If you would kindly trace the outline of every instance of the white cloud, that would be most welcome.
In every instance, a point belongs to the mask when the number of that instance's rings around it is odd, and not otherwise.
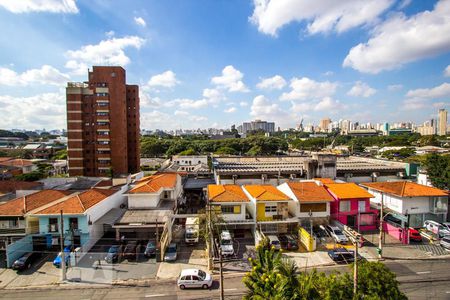
[[[249,105],[247,104],[249,103],[242,101],[238,104],[242,107],[245,107]]]
[[[221,92],[216,89],[211,89],[208,88],[204,89],[202,94],[209,103],[214,104],[218,104],[222,101],[226,100],[226,98]]]
[[[277,89],[281,89],[286,85],[286,81],[283,77],[279,75],[275,75],[275,76],[268,78],[264,78],[257,84],[257,88],[262,89],[270,90]]]
[[[69,59],[65,65],[66,68],[71,69],[74,74],[81,75],[86,73],[87,68],[91,65],[115,65],[124,66],[130,63],[130,58],[125,54],[124,49],[130,47],[138,49],[145,43],[145,39],[135,36],[126,36],[122,38],[112,38],[105,40],[103,40],[99,43],[95,45],[87,45],[83,46],[78,50],[70,50],[65,53],[66,57]]]
[[[445,68],[444,72],[444,76],[446,77],[450,77],[450,65],[449,65]]]
[[[134,17],[134,20],[137,25],[144,27],[146,27],[146,23],[144,19],[141,17]]]
[[[403,9],[410,5],[412,1],[413,0],[402,0],[400,4],[398,5],[398,9]]]
[[[180,83],[176,78],[176,74],[173,71],[169,70],[159,74],[155,75],[151,77],[147,84],[150,87],[163,87],[170,88]]]
[[[407,92],[406,97],[411,98],[432,99],[450,97],[450,84],[448,83],[444,83],[440,85],[433,88],[424,88],[420,89],[410,90]]]
[[[150,108],[160,107],[162,104],[162,102],[160,98],[158,97],[152,97],[147,93],[145,93],[141,88],[139,91],[140,103],[140,107],[143,108],[147,108],[152,107]]]
[[[61,73],[60,71],[53,67],[48,65],[44,65],[39,69],[31,69],[24,72],[20,74],[15,72],[16,71],[6,68],[0,68],[0,85],[15,86],[27,86],[33,84],[39,84],[54,85],[61,86],[66,84],[66,82],[70,80],[70,77],[66,74]]]
[[[165,129],[169,128],[174,129],[177,125],[181,125],[176,123],[175,124],[173,116],[172,116],[166,113],[156,110],[152,110],[154,111],[140,113],[140,121],[141,129],[154,129],[152,128],[161,129]]]
[[[105,35],[109,38],[113,37],[115,34],[116,33],[112,30],[105,32]]]
[[[365,43],[361,43],[352,48],[349,52],[343,63],[343,67],[350,67],[361,72],[376,74],[384,70],[390,70],[398,68],[407,63],[419,60],[428,57],[432,57],[450,50],[450,1],[441,1],[436,4],[434,10],[421,12],[410,17],[405,16],[403,13],[397,13],[379,25],[373,30],[371,38]]]
[[[439,99],[445,99],[450,97],[450,83],[444,83],[440,85],[432,88],[425,88],[410,90],[406,93],[406,98],[403,102],[403,109],[408,110],[415,110],[429,107],[432,100]]]
[[[292,121],[296,116],[283,110],[279,105],[275,103],[271,103],[265,96],[259,95],[254,98],[251,107],[250,115],[256,119],[259,119],[269,121],[274,121],[276,126],[287,127],[291,125]]]
[[[293,78],[291,81],[290,86],[292,89],[290,92],[281,94],[280,100],[297,100],[316,99],[331,96],[335,93],[337,87],[337,83],[327,81],[321,82],[315,81],[306,77],[301,78]]]
[[[242,81],[244,74],[242,73],[231,65],[227,65],[222,71],[222,75],[214,77],[210,81],[218,87],[226,89],[230,92],[247,92],[249,91],[245,84]]]
[[[334,75],[334,72],[332,71],[327,71],[322,74],[325,76],[330,76]]]
[[[271,0],[253,0],[255,8],[250,19],[251,22],[258,26],[258,30],[263,33],[276,36],[279,29],[285,25],[295,21],[299,22],[306,21],[308,34],[324,33],[334,31],[340,33],[359,26],[372,23],[377,21],[378,16],[391,6],[394,0],[348,0],[344,1],[324,0],[287,0],[283,1]]]
[[[66,128],[66,110],[65,95],[63,91],[59,93],[48,93],[27,97],[0,96],[0,106],[2,109],[2,116],[0,119],[0,128],[14,128],[39,129],[45,128],[50,129],[59,129]]]
[[[204,116],[190,115],[188,119],[195,122],[200,122],[207,121],[208,119],[208,118]]]
[[[229,108],[224,110],[225,113],[232,113],[236,112],[237,109],[235,107],[231,107]]]
[[[388,85],[388,90],[391,91],[397,91],[403,89],[403,85],[401,84],[395,84],[391,85]]]
[[[176,110],[174,113],[175,116],[185,116],[189,115],[189,113],[185,111]]]
[[[364,97],[366,98],[371,96],[375,94],[376,92],[377,91],[373,88],[372,88],[366,83],[359,81],[357,81],[353,87],[347,92],[347,95],[357,97]]]
[[[0,0],[0,6],[13,13],[45,12],[56,13],[79,13],[75,0]]]
[[[197,109],[206,107],[210,103],[205,99],[195,100],[191,99],[184,98],[180,99],[176,99],[166,102],[165,105],[167,107],[172,107],[177,106],[182,109]]]
[[[334,113],[345,108],[345,105],[341,104],[338,100],[335,100],[330,97],[325,97],[318,103],[314,106],[314,110],[317,111],[329,111],[332,113]]]

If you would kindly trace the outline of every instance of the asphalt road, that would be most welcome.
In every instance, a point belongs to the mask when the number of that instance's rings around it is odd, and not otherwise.
[[[132,287],[86,288],[64,289],[28,290],[4,290],[0,292],[0,299],[62,299],[66,300],[73,299],[152,299],[219,299],[219,285],[217,279],[210,290],[180,290],[176,288],[175,282],[170,281],[164,282],[156,281],[148,287]],[[411,299],[450,299],[450,260],[433,260],[431,261],[415,260],[413,261],[385,261],[386,265],[397,274],[397,278],[401,284],[401,288],[407,295]],[[245,288],[241,281],[243,274],[227,274],[224,284],[225,294],[225,299],[240,299],[245,292]],[[346,266],[335,266],[318,269],[327,273],[335,271],[345,272],[349,268]]]

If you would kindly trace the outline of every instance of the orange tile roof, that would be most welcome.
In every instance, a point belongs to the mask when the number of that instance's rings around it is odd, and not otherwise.
[[[59,214],[62,209],[64,214],[82,214],[88,209],[95,205],[104,200],[118,191],[119,190],[109,189],[92,188],[92,189],[83,192],[73,196],[61,202],[55,204],[37,212],[34,214],[51,214],[49,215]]]
[[[245,185],[244,187],[252,197],[259,201],[284,201],[291,200],[289,197],[280,191],[275,187],[271,185]]]
[[[330,192],[340,199],[366,198],[373,198],[374,196],[368,192],[367,191],[367,190],[359,186],[354,183],[336,183],[334,184],[327,184],[326,187]]]
[[[436,188],[423,185],[412,182],[402,181],[398,181],[396,182],[380,182],[362,183],[361,185],[374,190],[402,197],[418,197],[441,196],[448,196],[448,193],[442,190]]]
[[[239,185],[208,185],[207,187],[208,193],[208,197],[210,202],[248,202],[250,201],[247,196]]]
[[[314,178],[314,180],[318,181],[324,184],[331,184],[336,183],[333,179],[329,178]]]
[[[1,162],[0,163],[0,164],[6,166],[23,167],[28,166],[32,166],[33,164],[30,160],[20,159],[11,159],[13,160],[9,160]]]
[[[334,201],[334,199],[323,186],[320,186],[314,182],[290,182],[286,184],[290,187],[290,188],[300,203],[307,202],[330,202]]]
[[[147,177],[143,180],[138,181],[138,184],[128,192],[132,194],[137,193],[154,193],[158,192],[162,188],[169,188],[167,189],[175,188],[177,181],[178,173],[159,173]]]
[[[0,192],[4,192],[5,193],[10,192],[14,192],[17,190],[31,190],[36,189],[43,186],[43,184],[39,182],[31,182],[12,180],[1,180],[0,183]]]
[[[26,213],[65,197],[72,193],[67,191],[49,190],[43,190],[38,192],[25,196],[17,198],[0,205],[0,216],[4,215],[9,216],[22,216]]]

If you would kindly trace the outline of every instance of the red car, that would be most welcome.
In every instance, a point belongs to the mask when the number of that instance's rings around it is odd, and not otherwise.
[[[413,228],[409,228],[409,237],[410,241],[421,242],[422,240],[422,238],[418,230],[417,230]]]

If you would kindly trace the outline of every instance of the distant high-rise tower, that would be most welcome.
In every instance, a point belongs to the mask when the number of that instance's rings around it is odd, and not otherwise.
[[[443,136],[441,135],[446,135],[447,129],[447,110],[443,109],[439,109],[438,118],[438,135]]]
[[[114,66],[94,66],[88,75],[88,81],[83,83],[75,83],[69,82],[66,89],[67,109],[68,151],[69,176],[93,176],[122,175],[139,171],[140,166],[139,129],[139,86],[126,84],[126,72],[122,67]]]
[[[320,121],[319,126],[322,132],[328,132],[328,128],[331,123],[331,119],[329,118],[325,118],[321,120]]]

